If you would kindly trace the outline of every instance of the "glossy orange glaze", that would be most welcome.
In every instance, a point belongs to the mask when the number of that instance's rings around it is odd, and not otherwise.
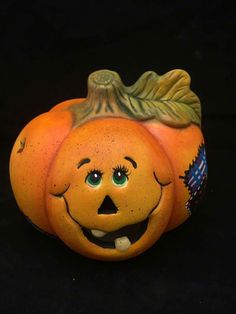
[[[45,184],[50,168],[53,159],[57,153],[64,138],[68,135],[71,130],[73,121],[71,113],[68,111],[62,111],[60,112],[51,112],[42,114],[31,121],[22,131],[19,135],[15,143],[11,154],[10,163],[10,175],[13,191],[19,207],[26,216],[36,225],[43,230],[49,233],[54,233],[48,221],[45,205]],[[25,141],[25,146],[21,152],[21,143]]]
[[[170,230],[176,227],[185,221],[190,215],[186,207],[186,203],[189,198],[189,192],[185,186],[183,180],[179,177],[184,175],[185,171],[187,170],[197,154],[200,144],[204,142],[203,136],[201,131],[198,127],[193,124],[186,128],[172,128],[165,125],[157,122],[152,122],[151,121],[143,123],[149,131],[158,141],[165,151],[172,166],[175,179],[175,203],[171,218],[169,222],[166,231]]]

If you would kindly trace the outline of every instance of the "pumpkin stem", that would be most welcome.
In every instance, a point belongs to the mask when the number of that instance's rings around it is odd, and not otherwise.
[[[173,70],[161,76],[152,71],[145,72],[132,86],[125,86],[117,72],[106,70],[100,70],[91,74],[88,79],[88,95],[84,102],[77,105],[73,105],[70,109],[74,112],[76,119],[75,125],[77,126],[89,120],[100,117],[122,117],[137,120],[156,120],[173,127],[185,127],[193,123],[200,126],[201,120],[201,107],[199,99],[190,89],[190,77],[184,70]]]
[[[122,114],[123,106],[124,108],[122,101],[119,99],[126,96],[125,87],[120,77],[116,72],[108,70],[100,70],[91,74],[88,79],[88,89],[87,102],[94,108],[94,113],[98,115],[103,114],[109,114],[116,115]]]

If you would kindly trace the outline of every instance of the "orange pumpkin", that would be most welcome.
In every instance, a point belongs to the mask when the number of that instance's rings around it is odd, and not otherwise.
[[[117,72],[102,70],[90,74],[88,81],[88,96],[84,99],[75,99],[63,102],[31,121],[20,133],[13,148],[10,161],[10,174],[13,191],[18,204],[23,213],[37,226],[45,232],[56,235],[73,250],[91,258],[103,260],[122,260],[136,256],[152,246],[164,232],[173,229],[185,221],[190,216],[192,208],[196,205],[204,189],[207,176],[207,169],[203,135],[200,128],[201,110],[199,99],[189,88],[190,79],[187,73],[181,70],[173,70],[160,77],[154,72],[145,72],[133,86],[124,86]]]

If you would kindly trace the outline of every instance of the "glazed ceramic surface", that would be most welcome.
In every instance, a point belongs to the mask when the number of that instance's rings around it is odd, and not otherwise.
[[[200,126],[201,120],[201,108],[199,99],[190,89],[190,76],[183,70],[174,70],[160,76],[153,72],[145,72],[133,86],[125,86],[116,72],[105,70],[93,72],[89,77],[87,98],[73,99],[61,103],[32,120],[20,133],[13,148],[10,161],[10,174],[13,191],[19,207],[32,223],[43,231],[57,236],[67,245],[80,254],[96,259],[105,260],[124,260],[135,256],[143,252],[153,245],[163,233],[176,227],[185,221],[199,201],[206,185],[207,168],[204,141]]]

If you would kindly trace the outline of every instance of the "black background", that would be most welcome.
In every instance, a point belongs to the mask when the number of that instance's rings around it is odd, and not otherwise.
[[[236,117],[235,94],[235,8],[226,1],[88,1],[38,1],[25,4],[21,1],[9,1],[0,3],[0,57],[1,155],[0,225],[0,313],[7,313],[235,313],[235,277],[236,207],[234,198],[235,188]],[[127,85],[133,83],[144,71],[153,70],[161,74],[175,68],[187,69],[192,78],[192,88],[201,98],[203,113],[203,130],[206,140],[209,168],[209,179],[206,197],[190,220],[175,230],[165,235],[147,252],[133,260],[117,263],[99,262],[87,259],[71,251],[59,241],[47,237],[30,226],[18,210],[10,186],[8,174],[8,161],[11,148],[18,133],[31,119],[61,101],[86,95],[86,81],[89,73],[102,67],[117,71]]]

